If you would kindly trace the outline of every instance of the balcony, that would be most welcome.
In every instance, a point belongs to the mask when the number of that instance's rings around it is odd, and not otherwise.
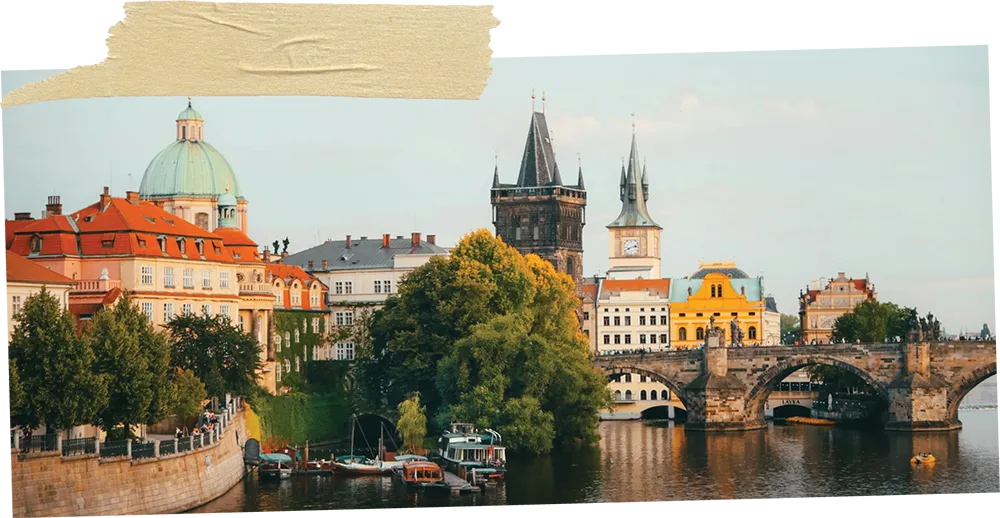
[[[106,292],[115,288],[121,288],[121,280],[99,279],[96,280],[81,280],[77,281],[75,288],[70,291],[74,293],[79,292]]]
[[[249,282],[245,283],[239,283],[239,290],[240,294],[265,294],[269,295],[273,294],[273,287],[268,283],[256,283]]]

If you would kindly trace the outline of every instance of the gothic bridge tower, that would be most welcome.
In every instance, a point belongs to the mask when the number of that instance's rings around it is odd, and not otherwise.
[[[542,93],[542,113],[534,110],[534,92],[531,122],[516,184],[500,184],[498,167],[495,165],[491,196],[495,232],[505,242],[525,254],[533,253],[552,263],[556,270],[571,276],[579,289],[582,281],[583,228],[586,222],[586,194],[581,165],[578,172],[578,180],[574,186],[563,183],[555,157],[554,147],[549,132],[544,112],[545,92]]]

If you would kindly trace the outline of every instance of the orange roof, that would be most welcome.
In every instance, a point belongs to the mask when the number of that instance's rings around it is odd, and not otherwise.
[[[594,284],[583,284],[580,288],[582,293],[588,296],[592,299],[596,298],[598,289],[598,285]]]
[[[43,284],[76,284],[73,280],[36,263],[17,254],[7,251],[7,282],[27,282]]]
[[[327,286],[321,282],[318,278],[298,266],[278,263],[269,263],[266,267],[269,274],[284,281],[282,303],[282,307],[286,309],[293,309],[290,294],[290,285],[293,280],[298,280],[303,283],[300,289],[300,303],[298,307],[304,310],[319,310],[323,309],[323,301],[324,297],[320,296],[320,302],[319,307],[313,308],[308,293],[313,282],[317,283],[321,293],[328,291]]]
[[[6,220],[5,224],[6,244],[5,248],[9,249],[13,241],[15,232],[20,229],[35,222],[35,220],[31,219],[29,220]]]
[[[648,290],[660,292],[665,296],[669,295],[670,279],[624,279],[620,280],[604,280],[602,287],[602,291],[612,292],[613,291],[637,291]]]
[[[96,256],[119,255],[201,259],[220,262],[233,262],[233,255],[225,249],[222,238],[165,211],[150,202],[135,201],[103,195],[100,201],[69,215],[51,216],[43,219],[30,221],[23,225],[8,225],[8,233],[14,233],[8,249],[22,256],[30,256],[32,239],[36,235],[42,239],[39,256]],[[166,238],[163,251],[158,240],[161,236]],[[202,244],[201,255],[198,251],[199,240]]]
[[[257,244],[238,228],[224,227],[220,227],[215,230],[213,234],[222,239],[224,245],[230,260],[241,263],[258,262],[262,261]]]

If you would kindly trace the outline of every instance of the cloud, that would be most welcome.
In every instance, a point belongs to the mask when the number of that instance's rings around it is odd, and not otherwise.
[[[550,133],[557,145],[566,144],[577,145],[582,143],[591,137],[600,133],[602,129],[602,123],[592,116],[584,116],[562,115],[554,114],[548,117]]]
[[[693,94],[686,94],[682,99],[680,103],[681,111],[687,111],[689,112],[697,110],[701,106],[701,102],[697,95]]]

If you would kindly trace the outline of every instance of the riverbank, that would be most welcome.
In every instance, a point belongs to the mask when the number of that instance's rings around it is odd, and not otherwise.
[[[242,445],[248,437],[244,412],[238,410],[232,416],[222,435],[212,444],[177,453],[142,459],[127,457],[101,457],[99,453],[80,455],[64,456],[58,451],[23,454],[11,451],[13,513],[14,518],[61,516],[148,514],[164,514],[184,512],[214,500],[239,484],[244,475]]]

